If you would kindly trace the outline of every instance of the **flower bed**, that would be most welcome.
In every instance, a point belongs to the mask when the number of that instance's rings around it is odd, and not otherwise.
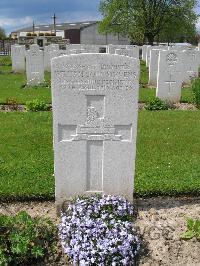
[[[63,250],[73,264],[86,265],[134,265],[135,258],[140,248],[140,242],[134,229],[132,221],[133,217],[134,209],[132,205],[122,197],[110,196],[93,196],[91,197],[85,197],[77,199],[69,205],[67,209],[62,212],[62,221],[59,227],[59,233]]]

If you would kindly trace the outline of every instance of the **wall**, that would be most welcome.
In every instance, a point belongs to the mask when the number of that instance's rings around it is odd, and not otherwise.
[[[98,45],[113,44],[130,44],[130,42],[128,38],[124,38],[120,36],[116,35],[116,36],[109,34],[105,35],[99,34],[98,29],[98,24],[94,24],[92,25],[81,29],[80,34],[80,40],[81,44],[94,44]]]

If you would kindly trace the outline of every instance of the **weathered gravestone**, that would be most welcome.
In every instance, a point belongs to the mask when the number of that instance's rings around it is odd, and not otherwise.
[[[109,44],[108,47],[108,53],[111,54],[115,54],[115,50],[118,49],[126,49],[126,45],[117,45]]]
[[[50,61],[51,63],[53,58],[65,55],[69,55],[70,54],[68,50],[57,50],[55,51],[51,51],[50,54]]]
[[[158,76],[157,85],[156,96],[163,100],[166,100],[172,102],[179,102],[181,97],[181,91],[183,76],[182,78],[183,72],[183,67],[182,69],[183,62],[182,57],[183,59],[181,52],[175,51],[160,51],[159,53],[158,68]]]
[[[143,45],[142,48],[142,60],[146,62],[147,50],[148,47],[151,47],[147,45]]]
[[[51,44],[49,45],[44,47],[44,70],[49,72],[51,71],[51,67],[50,54],[52,51],[56,51],[59,50],[59,45],[57,44]]]
[[[182,52],[183,58],[183,62],[184,62],[183,66],[184,70],[183,81],[186,83],[190,83],[192,79],[197,78],[198,76],[199,67],[200,63],[199,56],[199,51],[193,50],[186,50]]]
[[[11,53],[12,67],[12,71],[17,73],[21,73],[25,72],[25,46],[23,45],[12,45],[11,48]]]
[[[83,48],[79,49],[76,49],[68,50],[69,54],[76,54],[87,53],[87,51]]]
[[[149,80],[148,84],[152,86],[157,87],[157,81],[158,69],[158,65],[159,51],[162,51],[158,49],[151,49],[150,53],[149,70]],[[164,46],[163,49],[164,51]]]
[[[80,44],[67,44],[66,46],[66,50],[71,50],[78,49],[82,49],[82,45]]]
[[[44,82],[44,68],[43,51],[40,51],[38,45],[35,44],[30,46],[30,50],[26,52],[26,69],[27,81],[27,85],[29,85],[33,86],[38,85]]]
[[[139,49],[135,48],[137,49],[117,49],[115,50],[115,54],[120,55],[128,56],[134,58],[139,59]]]
[[[136,143],[138,100],[139,78],[139,60],[127,57],[107,54],[80,54],[59,57],[52,60],[52,83],[54,138],[54,164],[56,183],[56,198],[57,206],[60,206],[64,201],[81,194],[101,193],[119,195],[123,195],[132,202],[133,192],[135,163]]]

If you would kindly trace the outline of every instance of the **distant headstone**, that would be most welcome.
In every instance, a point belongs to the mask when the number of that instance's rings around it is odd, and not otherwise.
[[[44,82],[44,68],[43,51],[41,51],[39,50],[39,46],[35,44],[34,44],[30,46],[30,50],[26,52],[26,69],[27,81],[27,85],[29,85],[34,86]]]
[[[126,45],[117,45],[109,44],[108,47],[108,53],[111,54],[115,54],[115,50],[118,49],[126,49]]]
[[[68,50],[68,53],[71,54],[77,54],[86,53],[88,52],[84,49],[82,48],[80,49],[76,49]]]
[[[158,68],[158,76],[157,85],[156,96],[163,100],[166,100],[172,102],[179,102],[181,97],[181,91],[183,76],[182,78],[183,72],[183,63],[182,56],[181,52],[175,51],[160,51],[159,53]]]
[[[146,45],[143,45],[142,48],[142,60],[146,62],[147,52],[147,48],[150,46]]]
[[[23,45],[12,45],[11,48],[11,53],[12,67],[12,71],[17,73],[21,73],[25,72],[25,46]]]
[[[80,44],[67,44],[66,46],[66,50],[71,50],[78,49],[82,49],[82,45]]]
[[[101,193],[125,196],[128,200],[133,201],[133,191],[135,164],[138,100],[139,78],[139,60],[127,57],[107,54],[81,54],[58,57],[52,60],[52,82],[54,138],[54,164],[56,183],[56,198],[57,206],[61,206],[64,201],[81,194],[89,195],[95,193]]]
[[[152,86],[157,87],[157,83],[158,67],[158,63],[159,51],[162,51],[158,49],[151,49],[150,53],[149,70],[149,80],[148,84]],[[164,48],[163,49],[164,51]]]
[[[49,45],[44,47],[44,70],[50,72],[51,70],[50,52],[59,50],[59,45],[57,44],[51,44]]]
[[[184,70],[183,81],[186,83],[190,83],[192,79],[197,78],[198,76],[199,68],[200,64],[199,55],[199,51],[193,50],[186,50],[181,53],[183,53],[183,57],[184,65],[183,63]]]
[[[139,59],[139,49],[137,48],[133,49],[117,49],[115,50],[115,54],[120,55],[128,56],[134,58]]]
[[[57,50],[55,51],[51,51],[50,54],[50,61],[51,63],[52,59],[57,57],[65,55],[69,55],[69,51],[67,50]]]

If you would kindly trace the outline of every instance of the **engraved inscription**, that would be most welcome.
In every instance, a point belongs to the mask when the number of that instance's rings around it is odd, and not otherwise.
[[[95,65],[78,65],[75,64],[67,66],[63,66],[63,69],[54,71],[56,72],[57,81],[59,84],[59,89],[62,90],[78,90],[76,91],[100,90],[100,91],[109,89],[114,90],[133,90],[135,87],[133,80],[136,79],[136,72],[133,70],[126,64],[119,65],[119,64],[113,65],[115,64],[101,64],[100,67]]]

